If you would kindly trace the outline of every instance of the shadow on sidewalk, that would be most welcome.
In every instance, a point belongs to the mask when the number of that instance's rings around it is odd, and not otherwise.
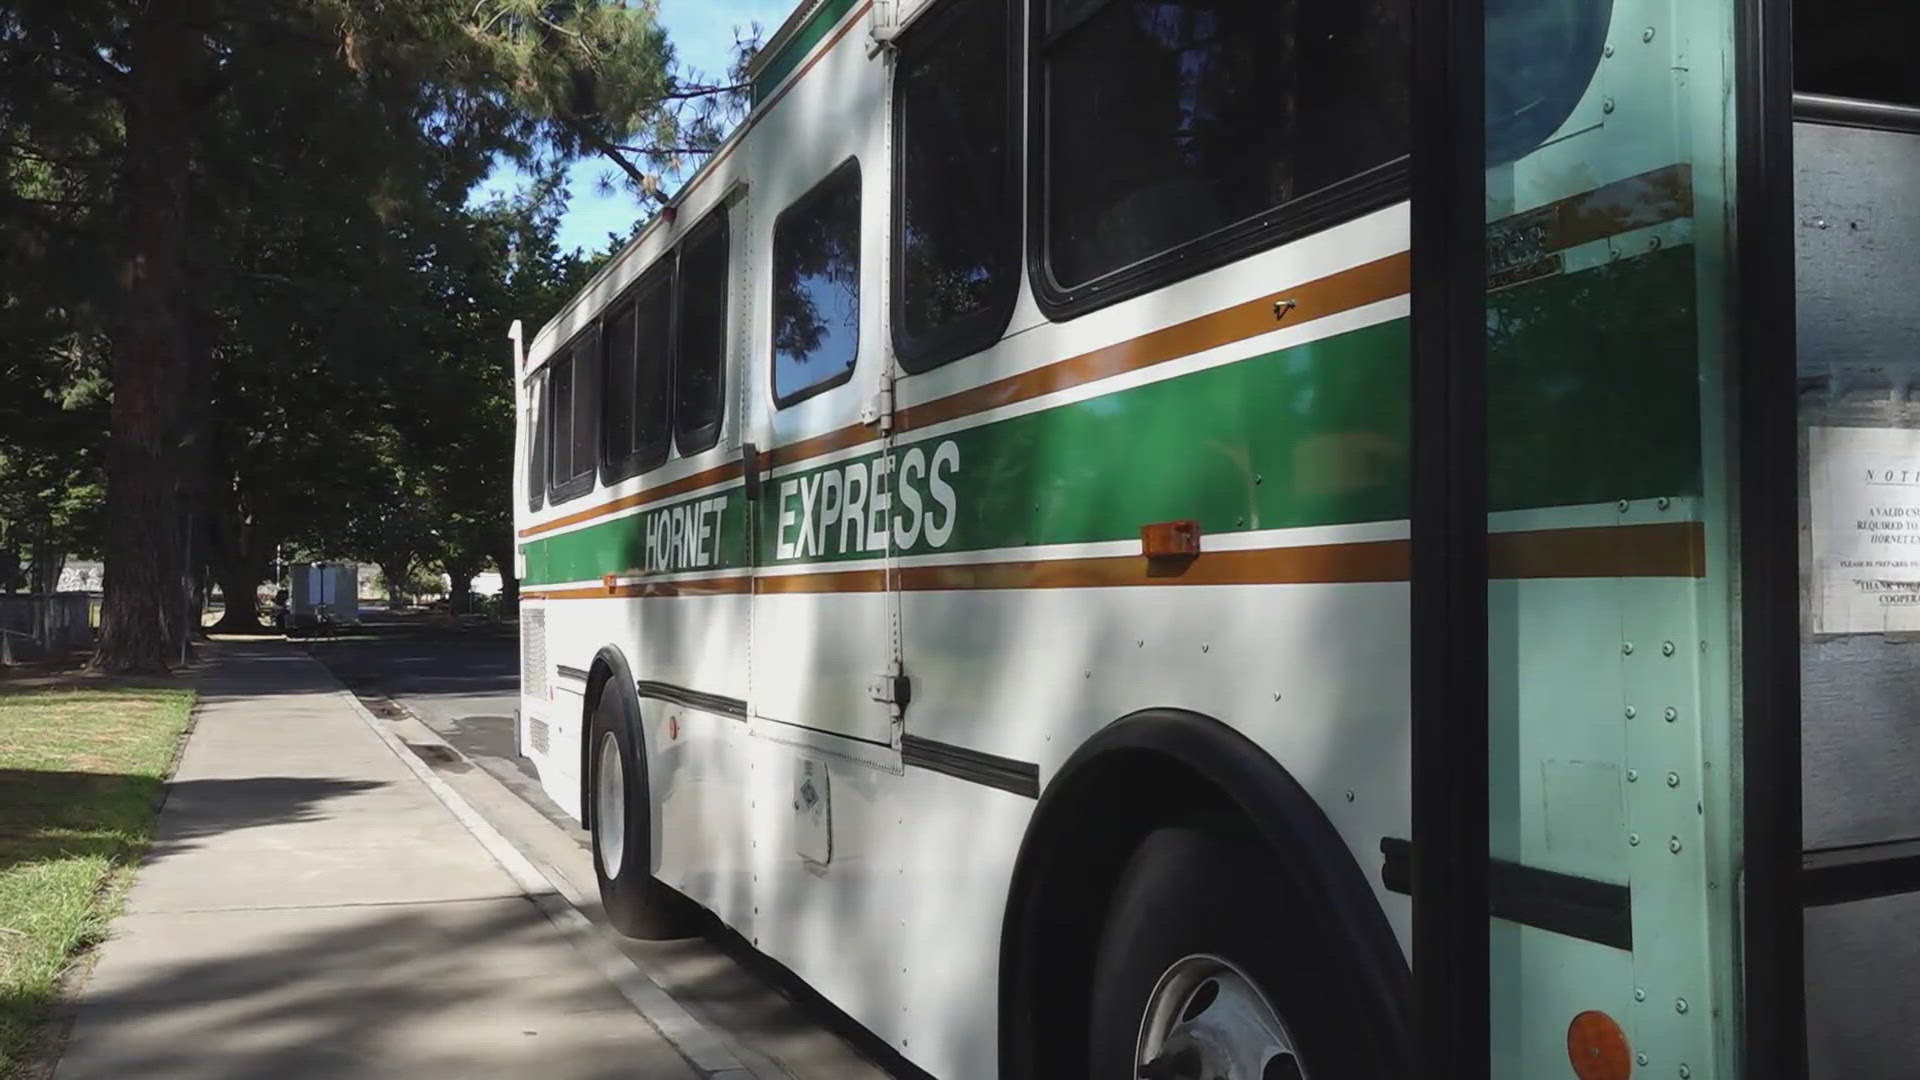
[[[530,901],[516,898],[380,911],[363,907],[325,911],[317,927],[280,923],[212,944],[195,960],[161,965],[124,984],[96,988],[84,1002],[62,1077],[195,1077],[222,1080],[269,1080],[386,1075],[433,1077],[539,1075],[545,1080],[611,1080],[642,1075],[686,1075],[682,1069],[645,1070],[668,1051],[638,1017],[632,1017],[631,1040],[606,1041],[605,1017],[618,1003],[584,960],[575,972],[552,967],[553,931]],[[520,957],[548,957],[544,971],[517,972],[512,961]],[[582,1020],[597,1016],[598,1034],[587,1033]]]
[[[143,810],[159,798],[163,782],[157,778],[114,773],[9,769],[0,769],[0,873],[15,866],[97,855],[120,860],[143,847],[134,823],[144,820]],[[321,778],[269,776],[232,779],[205,779],[176,782],[166,794],[169,811],[155,821],[145,857],[148,862],[197,846],[196,841],[252,827],[316,820],[325,801],[388,786],[383,782]]]

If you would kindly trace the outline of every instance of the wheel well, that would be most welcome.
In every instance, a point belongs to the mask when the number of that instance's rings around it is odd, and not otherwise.
[[[1116,721],[1086,743],[1057,773],[1043,794],[1022,845],[1012,880],[1001,942],[1000,1026],[1002,1075],[1013,1079],[1086,1074],[1082,1040],[1041,1037],[1047,1033],[1087,1031],[1087,996],[1108,903],[1131,854],[1150,831],[1171,824],[1198,824],[1258,839],[1291,883],[1288,911],[1276,914],[1275,931],[1311,934],[1339,952],[1337,967],[1351,975],[1350,1000],[1367,1002],[1369,1015],[1352,1018],[1402,1061],[1410,1039],[1410,977],[1404,957],[1361,869],[1320,808],[1286,770],[1251,741],[1213,718],[1175,710],[1149,710]]]

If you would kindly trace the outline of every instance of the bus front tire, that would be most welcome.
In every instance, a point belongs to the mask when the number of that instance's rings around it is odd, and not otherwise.
[[[696,926],[692,904],[651,876],[651,803],[646,784],[647,775],[634,738],[639,726],[632,707],[619,693],[603,692],[592,715],[589,736],[591,740],[592,855],[603,909],[612,927],[628,937],[654,940],[690,936]]]
[[[1128,862],[1107,912],[1096,962],[1090,1013],[1089,1075],[1099,1077],[1224,1077],[1233,1080],[1343,1080],[1365,1076],[1365,1067],[1343,1042],[1366,1038],[1329,998],[1326,950],[1294,933],[1286,916],[1288,887],[1276,862],[1253,841],[1194,827],[1167,827],[1147,834]]]

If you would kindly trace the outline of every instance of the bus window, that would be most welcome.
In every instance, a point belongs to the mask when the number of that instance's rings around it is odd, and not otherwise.
[[[1801,92],[1920,108],[1920,68],[1913,63],[1910,44],[1915,30],[1920,30],[1920,13],[1908,6],[1887,4],[1880,0],[1824,0],[1820,3],[1799,3],[1794,8],[1794,40],[1795,90]]]
[[[547,469],[547,441],[549,430],[545,410],[545,398],[546,372],[540,371],[528,378],[526,429],[529,433],[526,451],[526,490],[529,509],[538,511],[544,503]]]
[[[634,402],[635,325],[637,318],[635,307],[629,303],[607,318],[604,323],[602,440],[603,444],[603,465],[608,483],[621,477],[635,445]]]
[[[1328,225],[1330,215],[1381,204],[1386,196],[1358,178],[1402,158],[1408,144],[1408,0],[1313,3],[1306,0],[1096,0],[1048,5],[1036,31],[1036,165],[1041,219],[1036,283],[1053,308],[1097,295],[1103,299],[1207,264],[1197,244],[1216,255],[1281,238],[1280,229]]]
[[[592,488],[595,463],[595,416],[593,407],[592,342],[590,335],[569,347],[565,356],[551,363],[548,377],[549,479],[549,501],[557,502],[578,496]]]
[[[669,440],[668,352],[673,270],[670,258],[646,273],[636,289],[633,302],[607,323],[606,363],[607,472],[609,480],[622,479],[659,466],[667,459]]]
[[[715,446],[724,409],[729,247],[728,217],[721,209],[696,226],[681,249],[678,277],[677,317],[675,326],[673,427],[676,445],[684,457]]]
[[[900,43],[895,87],[897,204],[893,277],[893,341],[902,368],[921,372],[992,344],[1004,330],[1016,298],[1021,221],[1016,156],[1013,149],[1015,87],[1011,45],[1012,19],[1007,0],[953,0],[917,23]]]
[[[775,223],[772,249],[774,382],[775,403],[783,407],[850,379],[859,344],[860,172],[856,158],[849,160],[787,208]]]

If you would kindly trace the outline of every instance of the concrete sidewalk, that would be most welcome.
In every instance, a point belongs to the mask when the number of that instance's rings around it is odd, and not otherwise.
[[[197,720],[157,824],[156,840],[80,998],[57,1080],[183,1077],[260,1080],[351,1077],[536,1077],[540,1080],[698,1077],[698,1073],[550,922],[480,842],[365,722],[321,666],[290,645],[276,642],[214,645]]]

